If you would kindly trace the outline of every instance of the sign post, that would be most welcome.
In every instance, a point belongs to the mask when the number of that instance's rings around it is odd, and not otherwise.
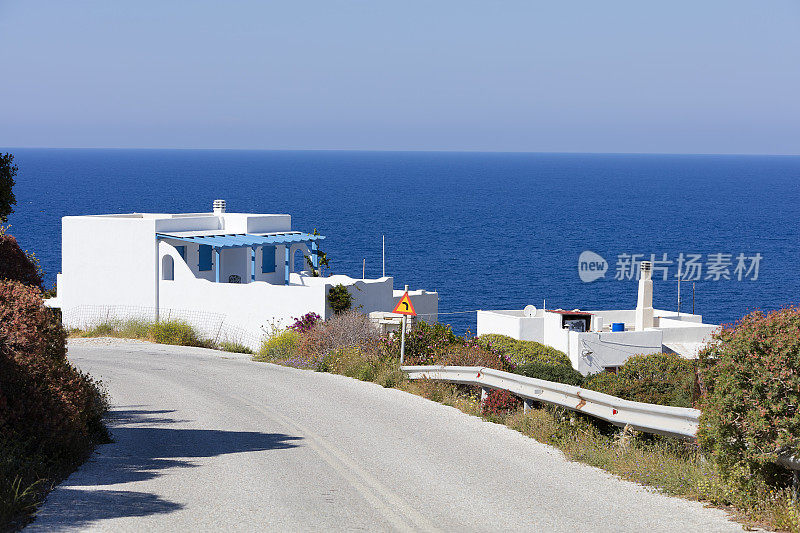
[[[392,312],[402,315],[401,338],[400,364],[404,364],[405,338],[406,332],[407,316],[416,316],[415,310],[408,294],[409,286],[405,285],[404,294]]]

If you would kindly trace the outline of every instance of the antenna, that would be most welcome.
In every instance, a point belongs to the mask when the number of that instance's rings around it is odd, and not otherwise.
[[[362,264],[362,279],[365,279],[365,259],[364,257]]]
[[[385,277],[385,235],[382,235],[382,277]]]

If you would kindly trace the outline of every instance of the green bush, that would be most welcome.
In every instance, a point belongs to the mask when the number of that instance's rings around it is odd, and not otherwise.
[[[604,372],[588,376],[584,382],[583,387],[633,401],[681,407],[692,407],[697,396],[696,386],[695,361],[686,359],[677,354],[656,353],[644,355],[636,355],[627,360],[616,373]]]
[[[535,361],[515,367],[512,372],[525,376],[553,382],[562,383],[570,385],[581,386],[585,378],[572,367],[561,364],[552,364]]]
[[[213,343],[200,339],[192,326],[185,322],[178,320],[170,320],[168,321],[160,321],[151,325],[150,330],[150,336],[156,343],[186,346],[212,347]]]
[[[255,360],[266,361],[279,361],[289,359],[294,356],[300,336],[301,335],[291,330],[286,330],[264,340],[258,353],[254,358]]]
[[[411,331],[406,334],[405,355],[406,364],[423,365],[441,364],[442,357],[454,344],[464,344],[464,339],[455,335],[449,325],[440,323],[430,324],[420,320]],[[386,352],[400,354],[400,334],[383,339]]]
[[[570,360],[565,353],[553,348],[534,341],[520,341],[504,335],[494,334],[485,334],[477,337],[478,343],[485,348],[493,350],[504,356],[514,365],[523,365],[535,362],[572,367]]]
[[[220,348],[225,351],[233,353],[254,354],[254,353],[250,348],[239,343],[233,342],[225,341],[220,343]]]
[[[785,486],[789,479],[788,472],[774,463],[780,453],[800,451],[800,345],[800,307],[792,307],[765,314],[759,310],[746,316],[738,324],[720,330],[700,356],[700,373],[705,392],[698,435],[700,444],[713,458],[724,482],[745,494],[764,492],[763,486]]]
[[[330,287],[327,298],[330,305],[335,314],[340,314],[349,310],[352,305],[352,296],[344,285],[340,284]]]

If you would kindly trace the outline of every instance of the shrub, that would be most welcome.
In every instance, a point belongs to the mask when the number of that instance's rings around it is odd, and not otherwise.
[[[411,331],[407,333],[405,347],[405,359],[409,364],[424,365],[438,364],[444,351],[456,344],[464,342],[462,338],[456,336],[449,325],[443,324],[429,324],[424,321],[420,320]],[[389,336],[384,341],[385,349],[391,353],[400,354],[400,334]]]
[[[501,370],[508,370],[509,368],[503,358],[496,352],[484,348],[473,342],[467,342],[463,344],[455,344],[445,347],[434,361],[433,364],[447,366],[477,366]]]
[[[535,361],[514,368],[513,372],[525,376],[570,385],[581,386],[584,380],[583,375],[570,366],[559,364],[552,364]]]
[[[19,281],[24,284],[41,288],[43,282],[41,272],[35,255],[29,254],[22,250],[14,237],[3,232],[0,227],[0,279]]]
[[[233,353],[254,354],[254,352],[248,347],[239,343],[227,341],[220,342],[220,348],[225,351]]]
[[[495,350],[506,357],[513,365],[524,365],[528,363],[537,362],[567,366],[571,368],[571,363],[568,357],[565,353],[553,348],[534,341],[520,341],[504,335],[494,334],[484,334],[477,338],[478,342],[486,348]]]
[[[44,307],[40,289],[14,281],[0,281],[0,459],[0,525],[4,525],[21,511],[29,511],[38,498],[39,489],[30,490],[39,479],[56,479],[70,471],[87,457],[95,443],[108,439],[102,421],[107,405],[105,396],[93,380],[73,367],[66,358],[66,334],[50,310]]]
[[[178,320],[169,320],[167,321],[160,321],[151,325],[150,330],[150,335],[154,342],[165,344],[188,346],[207,347],[213,347],[213,342],[200,339],[195,330],[188,323]]]
[[[482,414],[485,416],[500,416],[505,415],[517,409],[521,404],[521,400],[506,390],[490,390],[482,404]]]
[[[278,361],[282,362],[290,360],[295,354],[300,334],[291,330],[287,330],[263,340],[258,355],[253,359],[263,361]]]
[[[379,333],[366,315],[351,310],[337,315],[326,321],[320,323],[303,335],[298,346],[298,356],[311,368],[317,368],[324,358],[337,349],[351,347],[371,347],[379,342]]]
[[[16,204],[16,200],[12,190],[15,183],[14,179],[19,168],[13,163],[14,157],[10,152],[5,154],[0,154],[0,222],[6,222],[9,214],[13,213],[13,208],[12,206]]]
[[[327,298],[330,305],[335,314],[340,314],[350,310],[352,303],[352,296],[344,285],[340,284],[330,287]]]
[[[318,314],[313,312],[309,312],[299,318],[295,318],[295,322],[288,328],[294,331],[301,334],[306,332],[312,328],[322,318]]]
[[[698,436],[702,447],[712,456],[724,482],[748,495],[763,491],[758,487],[788,484],[788,472],[773,464],[780,453],[800,451],[800,324],[800,307],[791,307],[765,314],[759,310],[747,315],[737,324],[724,328],[715,334],[711,343],[700,355],[700,374],[707,391],[703,403]]]
[[[656,353],[645,355],[636,355],[630,358],[618,369],[617,373],[603,372],[586,377],[583,387],[629,400],[640,402],[681,407],[692,407],[697,394],[696,387],[695,362],[684,358],[676,354]]]

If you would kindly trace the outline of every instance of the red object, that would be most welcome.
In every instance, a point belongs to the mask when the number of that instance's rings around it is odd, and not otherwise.
[[[404,294],[392,312],[395,313],[402,314],[412,316],[417,316],[413,305],[410,299],[408,292],[405,292]]]
[[[612,409],[612,414],[616,415],[619,412],[615,409]]]

